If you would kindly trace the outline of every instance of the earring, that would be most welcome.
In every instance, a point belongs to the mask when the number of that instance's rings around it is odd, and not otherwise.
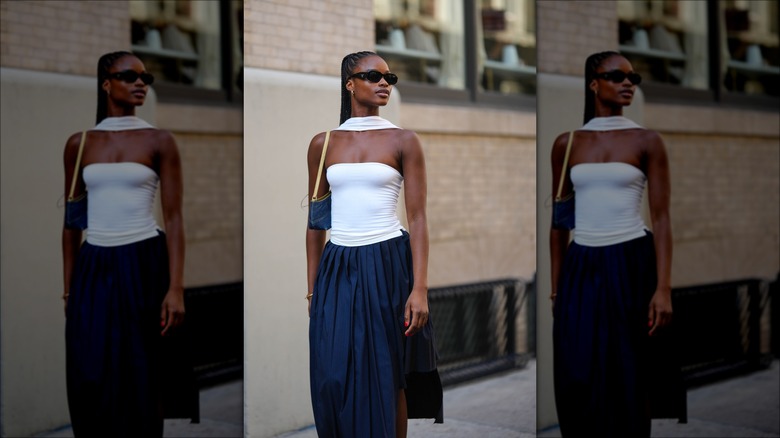
[[[355,95],[355,91],[353,90],[351,90],[351,94],[354,96]]]

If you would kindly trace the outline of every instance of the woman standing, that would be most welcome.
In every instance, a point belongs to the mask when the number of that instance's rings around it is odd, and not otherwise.
[[[627,59],[615,52],[601,52],[588,57],[585,70],[585,125],[575,132],[561,134],[554,143],[552,153],[553,193],[557,193],[561,173],[565,171],[563,193],[576,193],[574,240],[569,244],[569,229],[551,229],[550,239],[554,325],[554,371],[556,404],[562,436],[584,435],[645,437],[650,435],[649,376],[653,371],[648,364],[648,342],[671,322],[672,310],[670,279],[672,244],[669,213],[670,188],[668,163],[664,143],[658,133],[645,129],[623,116],[623,107],[630,105],[637,85],[641,79]],[[653,232],[648,231],[640,215],[640,204],[647,182]]]
[[[329,241],[325,243],[325,231],[307,229],[307,248],[311,390],[315,422],[319,437],[406,437],[407,417],[435,417],[441,422],[441,388],[436,369],[436,354],[427,296],[428,235],[426,213],[426,179],[424,159],[419,139],[414,132],[401,129],[378,116],[378,108],[387,104],[397,76],[391,73],[384,60],[372,52],[358,52],[346,56],[342,62],[342,96],[341,125],[332,132],[319,134],[312,139],[308,150],[309,194],[313,195],[324,147],[327,141],[322,180],[316,197],[332,192],[332,227]],[[396,215],[396,205],[403,181],[409,232],[403,229]],[[427,387],[423,392],[429,400],[418,400],[414,387]]]
[[[98,92],[97,125],[89,131],[72,135],[67,142],[64,153],[66,195],[75,177],[76,193],[88,192],[88,217],[86,241],[82,244],[82,229],[63,227],[62,239],[66,319],[67,388],[72,425],[75,436],[163,436],[163,388],[172,382],[163,381],[162,369],[171,365],[163,360],[163,336],[169,336],[184,320],[183,282],[184,240],[181,210],[182,200],[182,173],[176,142],[169,132],[159,130],[135,116],[135,108],[143,104],[152,78],[139,59],[129,52],[114,52],[102,56],[98,63]],[[152,215],[153,202],[159,182],[166,232],[160,231]],[[198,396],[194,393],[175,394],[173,398]],[[187,411],[197,418],[197,403],[195,398],[195,411]]]

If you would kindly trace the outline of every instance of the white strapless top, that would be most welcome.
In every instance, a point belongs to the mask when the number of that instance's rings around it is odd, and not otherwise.
[[[153,216],[153,205],[159,178],[153,170],[143,164],[132,162],[121,162],[117,163],[92,163],[83,168],[83,178],[87,187],[88,199],[88,224],[86,241],[98,246],[117,246],[137,242],[158,235],[158,227]]]
[[[332,243],[343,246],[362,246],[376,243],[400,236],[402,227],[396,213],[396,209],[403,178],[396,169],[383,163],[368,162],[366,163],[338,163],[327,167],[327,177],[332,194],[330,239]]]
[[[630,164],[619,162],[608,162],[604,163],[582,163],[571,167],[571,179],[575,192],[575,219],[574,242],[586,246],[605,246],[623,242],[644,236],[646,227],[640,213],[641,203],[646,177],[641,170]]]

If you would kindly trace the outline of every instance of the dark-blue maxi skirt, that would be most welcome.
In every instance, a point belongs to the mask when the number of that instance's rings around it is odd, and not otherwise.
[[[322,438],[395,438],[396,414],[399,390],[405,388],[409,418],[436,418],[437,423],[442,421],[442,390],[436,367],[437,356],[433,328],[430,318],[422,330],[410,338],[404,337],[404,307],[413,286],[412,259],[408,232],[402,235],[379,243],[356,247],[339,246],[329,242],[325,246],[318,271],[312,300],[309,329],[311,397],[317,433]]]
[[[573,242],[569,245],[563,262],[554,309],[554,378],[556,405],[562,436],[646,437],[650,435],[650,416],[648,385],[648,306],[657,284],[655,252],[652,234],[648,232],[645,236],[622,243],[601,247],[586,247]]]
[[[68,400],[74,436],[161,437],[163,432],[163,418],[186,417],[198,421],[198,403],[191,365],[180,342],[162,338],[160,325],[161,305],[169,285],[168,257],[165,236],[161,231],[158,236],[134,243],[115,247],[99,247],[86,242],[82,244],[75,264],[66,314],[66,363]],[[166,415],[164,405],[179,406],[174,416]],[[175,394],[166,394],[166,389],[174,389]]]

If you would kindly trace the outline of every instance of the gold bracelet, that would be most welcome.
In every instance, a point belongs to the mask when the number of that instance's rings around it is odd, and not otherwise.
[[[69,294],[63,294],[62,297],[63,300],[67,300],[69,296]]]
[[[312,296],[313,298],[313,293],[308,293],[310,294],[306,295],[305,299],[307,299],[307,300],[311,298]]]

